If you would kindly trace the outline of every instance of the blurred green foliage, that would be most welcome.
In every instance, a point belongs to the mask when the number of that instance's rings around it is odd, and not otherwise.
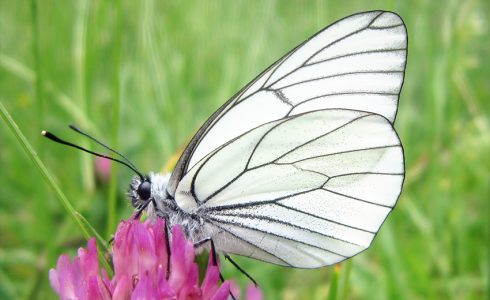
[[[99,149],[66,128],[66,124],[76,124],[125,153],[144,171],[160,170],[169,158],[222,103],[266,67],[303,40],[339,18],[361,11],[379,9],[395,11],[403,17],[409,31],[409,57],[396,125],[405,148],[407,176],[401,198],[369,250],[336,268],[309,270],[287,269],[247,259],[237,259],[244,268],[258,280],[268,299],[327,299],[332,282],[336,282],[334,299],[489,299],[489,280],[490,70],[489,2],[484,0],[460,1],[291,1],[53,1],[4,1],[0,2],[0,98],[74,207],[107,239],[119,220],[129,217],[132,211],[124,194],[132,172],[116,166],[111,183],[95,179],[92,157],[42,139],[39,132],[46,127],[62,136],[93,149]],[[0,299],[46,299],[56,297],[49,287],[48,272],[62,252],[74,253],[76,248],[85,244],[82,234],[60,203],[3,121],[0,126]],[[231,265],[224,263],[225,276],[236,278],[244,286],[247,281]]]

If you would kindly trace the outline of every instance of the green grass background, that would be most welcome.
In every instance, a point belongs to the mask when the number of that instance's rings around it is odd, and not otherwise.
[[[409,31],[409,57],[396,125],[405,149],[407,176],[401,198],[370,249],[341,266],[311,270],[287,269],[247,259],[238,259],[241,265],[257,279],[268,299],[489,299],[489,284],[490,72],[489,3],[484,0],[456,1],[198,1],[64,1],[46,0],[16,1],[0,0],[0,99],[72,205],[107,239],[118,221],[129,217],[132,211],[124,194],[132,173],[124,168],[116,167],[110,184],[95,181],[92,157],[41,138],[40,131],[44,128],[92,149],[100,149],[67,129],[66,125],[74,123],[125,153],[144,171],[160,170],[171,156],[220,105],[256,75],[293,47],[335,20],[357,12],[376,9],[393,10],[403,17]],[[61,253],[73,253],[86,243],[81,232],[5,122],[0,122],[0,299],[46,299],[56,297],[49,287],[48,271]],[[224,275],[246,285],[246,280],[229,264],[224,263]]]

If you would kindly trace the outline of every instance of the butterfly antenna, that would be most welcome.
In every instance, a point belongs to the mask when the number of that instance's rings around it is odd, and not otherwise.
[[[127,160],[125,161],[119,160],[119,159],[102,154],[94,152],[80,146],[64,140],[47,131],[43,130],[41,133],[43,136],[55,142],[72,147],[91,154],[95,156],[105,158],[117,162],[126,166],[136,173],[144,182],[144,177],[128,159],[114,150],[97,141],[97,140],[84,133],[80,131],[74,126],[70,125],[70,128],[90,138],[95,141],[99,144],[119,155]]]
[[[86,137],[92,140],[103,147],[109,150],[118,155],[122,158],[130,165],[135,169],[137,169],[135,165],[125,156],[119,152],[106,145],[95,138],[84,132],[80,129],[73,125],[69,125],[69,128]]]

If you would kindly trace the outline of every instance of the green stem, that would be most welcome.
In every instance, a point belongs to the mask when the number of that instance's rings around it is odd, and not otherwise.
[[[1,101],[0,102],[0,114],[2,118],[16,138],[26,154],[41,173],[42,177],[46,182],[54,191],[59,201],[68,213],[71,218],[79,228],[85,238],[88,240],[92,235],[96,237],[100,244],[107,253],[108,250],[107,243],[102,239],[100,235],[80,213],[76,211],[67,198],[56,183],[52,175],[44,165],[13,119]],[[100,251],[98,251],[99,255],[99,259],[110,276],[112,269],[109,264]]]
[[[340,290],[341,288],[339,300],[340,299],[345,300],[349,299],[350,279],[350,275],[352,267],[352,259],[350,259],[342,263],[343,268],[341,278]]]
[[[91,235],[95,236],[95,237],[99,244],[99,250],[98,252],[99,260],[103,265],[109,277],[112,277],[113,273],[113,269],[112,267],[107,260],[104,255],[100,250],[101,247],[105,253],[109,253],[110,252],[108,244],[102,237],[88,221],[80,213],[76,212],[77,219],[86,226],[86,227],[91,233]]]
[[[121,26],[122,28],[121,9],[121,1],[116,1],[116,27],[114,47],[113,52],[114,62],[112,86],[113,87],[112,110],[112,146],[117,148],[118,144],[118,138],[120,114],[120,103],[121,99],[120,88],[120,75],[121,53],[121,37],[122,33]],[[111,170],[108,205],[107,236],[114,232],[116,226],[117,190],[117,169],[114,163]]]
[[[85,115],[89,115],[87,99],[87,85],[86,70],[87,48],[87,38],[88,22],[90,1],[78,1],[78,11],[75,29],[74,53],[75,69],[76,74],[75,83],[77,94],[77,99],[80,107]],[[82,153],[80,154],[82,175],[85,190],[93,193],[95,185],[93,167],[91,158]],[[89,148],[88,140],[84,139],[80,143],[82,147]]]
[[[2,101],[0,101],[0,112],[1,116],[4,121],[8,126],[29,158],[37,168],[40,172],[46,182],[54,191],[58,199],[69,215],[72,219],[77,225],[86,239],[90,238],[89,232],[87,230],[79,220],[77,217],[77,212],[68,200],[57,184],[55,182],[54,178],[44,165],[35,151],[22,133],[20,129],[10,115],[4,105]]]
[[[32,48],[34,59],[35,81],[35,96],[37,107],[37,120],[38,128],[42,128],[44,125],[44,108],[43,85],[43,78],[41,68],[40,48],[39,41],[39,28],[38,13],[37,0],[31,0],[31,14],[32,24],[33,44]],[[38,149],[41,149],[39,155],[43,158],[42,147],[38,147]],[[40,136],[37,140],[39,145]]]
[[[338,264],[333,267],[333,269],[331,281],[328,298],[328,300],[333,300],[337,299],[338,291],[339,277],[340,269],[340,265]]]

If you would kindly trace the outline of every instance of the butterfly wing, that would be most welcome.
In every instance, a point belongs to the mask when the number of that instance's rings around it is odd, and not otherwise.
[[[184,210],[193,211],[204,218],[211,232],[216,232],[215,241],[217,248],[224,251],[297,267],[317,267],[338,262],[367,248],[381,225],[395,204],[401,191],[404,175],[403,151],[399,139],[388,119],[373,113],[342,109],[325,109],[300,114],[262,125],[235,139],[203,159],[180,182],[176,194]],[[264,253],[274,257],[265,257]]]
[[[206,221],[203,230],[213,234],[216,245],[219,250],[289,266],[311,268],[335,263],[367,249],[381,225],[395,204],[402,187],[404,175],[403,151],[393,126],[405,69],[407,40],[405,26],[397,14],[375,11],[350,16],[328,27],[294,49],[270,67],[218,110],[201,128],[192,140],[179,161],[170,181],[168,190],[182,209],[202,216]]]
[[[206,155],[232,139],[262,124],[309,111],[331,108],[342,108],[362,110],[379,114],[393,122],[396,114],[399,95],[404,78],[407,50],[407,37],[405,27],[400,17],[392,12],[372,11],[349,16],[329,26],[295,48],[276,62],[246,86],[214,113],[203,125],[190,142],[177,163],[167,187],[168,194],[174,195],[179,182],[192,167]]]

